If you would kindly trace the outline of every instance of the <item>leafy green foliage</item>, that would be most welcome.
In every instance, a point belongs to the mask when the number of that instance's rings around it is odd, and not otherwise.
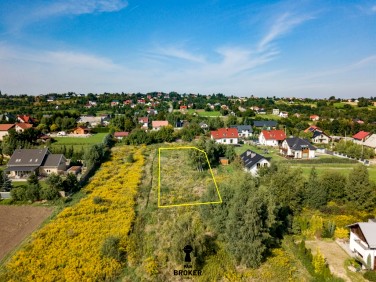
[[[309,207],[316,209],[317,209],[327,204],[327,193],[326,186],[322,185],[322,184],[319,180],[315,167],[314,166],[311,170],[310,175],[308,181],[305,186],[305,204]]]

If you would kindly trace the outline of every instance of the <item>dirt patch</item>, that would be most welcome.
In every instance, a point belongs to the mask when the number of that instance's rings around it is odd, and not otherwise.
[[[312,250],[312,254],[316,254],[318,247],[320,251],[327,260],[327,262],[331,271],[334,275],[343,279],[347,281],[351,282],[351,280],[347,275],[346,270],[344,264],[346,259],[349,258],[348,254],[339,246],[334,242],[322,241],[317,240],[313,241],[306,241],[306,246]]]
[[[20,243],[30,234],[37,228],[41,225],[41,223],[53,212],[53,208],[40,207],[24,206],[0,206],[0,260],[4,258],[6,254],[13,250]]]

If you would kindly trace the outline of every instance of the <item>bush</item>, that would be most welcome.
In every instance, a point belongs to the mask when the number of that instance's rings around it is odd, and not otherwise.
[[[101,248],[101,255],[107,257],[112,258],[118,261],[120,261],[122,260],[124,256],[124,252],[120,246],[120,238],[112,236],[108,237],[104,240],[104,241]]]
[[[25,201],[27,200],[26,195],[26,187],[24,186],[20,186],[22,187],[18,187],[14,188],[10,191],[12,199],[16,201]]]
[[[373,281],[376,282],[376,272],[374,271],[368,271],[364,273],[363,277],[369,281]]]
[[[31,184],[27,186],[25,190],[25,195],[26,199],[32,201],[32,202],[36,201],[40,199],[40,186],[37,184]]]
[[[93,199],[93,203],[96,204],[100,204],[104,202],[104,200],[99,196],[95,196]]]
[[[59,198],[59,193],[57,189],[47,186],[49,187],[44,187],[40,189],[40,198],[46,200],[54,200],[58,198]]]

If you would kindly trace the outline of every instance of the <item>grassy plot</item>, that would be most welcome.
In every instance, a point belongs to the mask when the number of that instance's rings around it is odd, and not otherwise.
[[[198,115],[204,117],[217,117],[221,116],[221,113],[218,111],[198,111]]]
[[[54,143],[54,145],[80,145],[93,144],[97,144],[102,142],[104,138],[108,133],[98,133],[88,137],[56,137],[54,138],[57,142]]]
[[[204,168],[204,169],[193,162],[190,153],[196,150],[203,162],[207,162],[207,158],[205,153],[194,148],[182,148],[160,148],[159,152],[159,206],[194,205],[201,204],[205,204],[199,201],[204,192],[208,189],[216,190],[216,184],[210,169]],[[220,198],[218,194],[218,198],[212,199],[212,202],[220,202]]]

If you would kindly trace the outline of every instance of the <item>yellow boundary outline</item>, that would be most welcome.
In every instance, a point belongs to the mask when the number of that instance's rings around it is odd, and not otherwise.
[[[207,205],[210,204],[221,204],[222,200],[213,172],[207,155],[206,152],[196,147],[191,147],[179,146],[181,147],[160,148],[158,150],[158,207],[161,208],[177,207],[182,206]],[[180,204],[166,205],[160,205],[160,198],[161,178],[161,164],[160,160],[161,150],[175,150],[177,149],[194,149],[204,153],[208,164],[209,165],[209,169],[215,185],[218,196],[220,200],[221,201],[211,202],[207,202],[187,203]]]

